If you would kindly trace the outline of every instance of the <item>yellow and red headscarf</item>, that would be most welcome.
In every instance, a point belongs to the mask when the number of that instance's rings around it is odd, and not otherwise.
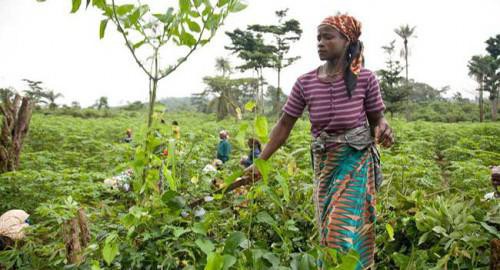
[[[358,20],[353,17],[346,14],[340,14],[342,15],[330,16],[326,18],[322,21],[321,25],[328,25],[333,27],[347,38],[350,43],[358,42],[361,34],[361,24]],[[361,51],[352,62],[350,68],[353,73],[357,76],[361,70],[363,59],[363,52]]]

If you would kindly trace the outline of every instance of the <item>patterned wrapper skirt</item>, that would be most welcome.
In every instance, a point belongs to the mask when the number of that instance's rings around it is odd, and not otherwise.
[[[322,151],[314,151],[313,156],[315,179],[315,189],[314,196],[320,239],[322,245],[346,252],[352,249],[359,254],[360,260],[356,269],[366,269],[374,267],[375,234],[375,207],[376,203],[375,196],[375,174],[377,170],[374,169],[374,158],[369,148],[362,150],[357,150],[346,144],[335,144]]]

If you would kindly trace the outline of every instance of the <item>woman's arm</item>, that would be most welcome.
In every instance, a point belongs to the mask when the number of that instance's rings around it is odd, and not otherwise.
[[[390,147],[394,142],[394,138],[392,129],[385,118],[383,112],[367,112],[367,117],[371,128],[375,137],[375,141],[380,144],[384,147]]]
[[[297,120],[297,118],[291,116],[284,112],[280,119],[273,129],[270,135],[270,139],[260,155],[260,159],[266,160],[270,158],[286,141],[293,127]]]

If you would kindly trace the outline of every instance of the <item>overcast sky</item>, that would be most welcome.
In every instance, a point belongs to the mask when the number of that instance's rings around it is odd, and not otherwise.
[[[437,88],[450,85],[451,93],[459,91],[468,97],[474,97],[476,84],[468,75],[467,62],[474,54],[485,54],[485,39],[500,33],[500,0],[461,1],[451,0],[315,0],[302,1],[282,0],[248,0],[249,7],[242,12],[230,15],[225,24],[210,44],[196,51],[189,60],[170,76],[161,82],[158,97],[187,96],[203,90],[202,77],[215,74],[214,65],[216,57],[230,55],[224,47],[231,42],[224,32],[256,23],[265,24],[275,23],[274,10],[289,8],[289,17],[299,20],[304,31],[302,39],[292,47],[291,54],[303,57],[292,66],[285,69],[282,78],[282,88],[288,94],[297,76],[311,70],[321,64],[316,53],[316,27],[324,17],[345,11],[358,18],[363,24],[363,33],[361,39],[365,44],[366,67],[374,71],[384,67],[385,56],[381,47],[396,38],[398,49],[403,44],[393,31],[401,24],[416,26],[416,37],[409,41],[411,51],[409,73],[411,78],[427,83]],[[48,0],[44,3],[39,3],[34,0],[0,0],[0,87],[14,87],[19,90],[25,89],[22,78],[43,81],[46,87],[64,95],[59,102],[68,104],[74,100],[85,106],[91,105],[99,96],[108,96],[111,105],[123,104],[128,101],[147,100],[147,78],[137,66],[114,28],[109,25],[104,40],[98,38],[100,14],[96,9],[82,10],[76,14],[69,14],[71,0]],[[265,75],[270,84],[276,84],[276,74],[270,70]],[[152,4],[177,2],[164,0],[144,1]],[[180,55],[164,55],[164,61],[177,59]],[[230,61],[236,66],[239,62],[236,57],[230,56]]]

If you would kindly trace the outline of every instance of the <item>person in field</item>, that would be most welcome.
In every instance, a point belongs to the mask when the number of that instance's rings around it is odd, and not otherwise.
[[[493,187],[494,191],[486,194],[484,195],[484,199],[489,200],[500,199],[500,193],[499,189],[500,185],[500,166],[491,166],[491,183]]]
[[[177,121],[173,121],[172,124],[172,129],[173,137],[178,140],[180,139],[180,129],[179,125]]]
[[[261,153],[260,158],[266,160],[284,144],[297,120],[307,107],[311,125],[312,143],[311,148],[314,171],[315,189],[314,198],[321,245],[346,252],[353,249],[361,256],[356,269],[374,269],[376,191],[380,186],[382,180],[379,155],[375,143],[389,148],[394,142],[393,132],[383,114],[385,108],[377,79],[373,72],[363,67],[363,45],[359,38],[361,34],[361,23],[352,16],[340,14],[325,18],[317,28],[317,49],[319,57],[325,63],[297,79],[283,109],[283,113],[270,135],[270,140]],[[250,166],[245,172],[247,176],[260,178],[260,174],[255,166]]]
[[[262,150],[261,149],[261,144],[258,140],[254,138],[250,138],[247,142],[248,147],[250,148],[250,152],[247,157],[243,158],[240,160],[240,164],[244,166],[246,168],[252,165],[254,160],[254,159],[258,158]]]
[[[0,251],[5,250],[8,248],[13,246],[15,241],[22,240],[25,236],[23,229],[29,226],[28,220],[29,214],[22,210],[14,209],[6,212],[0,216]]]
[[[132,130],[131,128],[127,128],[126,131],[126,136],[127,137],[123,138],[123,142],[129,143],[132,142]]]
[[[225,130],[223,130],[219,132],[219,136],[220,140],[217,149],[217,159],[221,160],[224,163],[228,161],[231,150],[231,145],[228,141],[228,132]]]

